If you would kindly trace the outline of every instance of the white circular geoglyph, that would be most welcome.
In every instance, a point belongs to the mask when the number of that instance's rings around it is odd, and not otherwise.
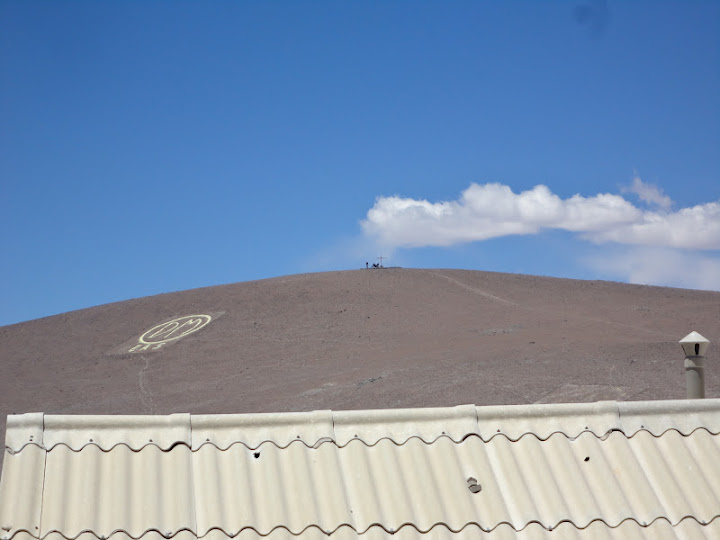
[[[140,336],[139,343],[151,345],[150,344],[166,343],[177,340],[199,330],[208,324],[212,319],[211,315],[200,314],[181,317],[175,319],[158,325],[150,329]]]

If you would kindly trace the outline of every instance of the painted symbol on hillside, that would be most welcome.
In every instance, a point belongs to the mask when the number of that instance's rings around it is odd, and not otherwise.
[[[130,352],[139,352],[149,350],[157,350],[165,345],[176,341],[192,333],[196,332],[211,322],[212,318],[210,315],[202,314],[181,317],[159,324],[143,333],[138,339],[138,343],[127,351]]]

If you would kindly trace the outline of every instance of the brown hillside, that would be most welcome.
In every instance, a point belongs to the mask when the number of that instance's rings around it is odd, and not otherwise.
[[[676,341],[695,329],[713,342],[708,353],[708,396],[720,394],[720,293],[460,270],[383,269],[306,274],[178,292],[105,305],[0,328],[0,430],[8,413],[38,411],[59,414],[158,414],[174,412],[221,413],[484,404],[683,398],[685,393],[682,351]],[[147,330],[172,318],[196,314],[214,314],[213,320],[203,328],[154,351],[127,352]]]

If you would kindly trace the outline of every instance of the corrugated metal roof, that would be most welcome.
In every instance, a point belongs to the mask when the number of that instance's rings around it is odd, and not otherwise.
[[[462,406],[452,408],[236,415],[98,416],[13,415],[8,418],[4,467],[0,489],[0,537],[14,540],[76,538],[164,538],[228,537],[313,538],[330,535],[341,540],[347,537],[454,538],[485,536],[489,538],[720,538],[720,400],[677,401],[488,407]]]

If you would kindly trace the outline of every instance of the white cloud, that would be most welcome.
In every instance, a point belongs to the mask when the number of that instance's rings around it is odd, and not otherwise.
[[[480,184],[472,183],[456,201],[433,202],[395,196],[378,198],[361,224],[365,234],[385,246],[397,247],[446,246],[510,235],[535,234],[544,229],[557,229],[580,233],[582,237],[597,243],[612,242],[627,244],[695,249],[720,249],[720,203],[712,202],[672,212],[641,210],[618,194],[600,194],[589,197],[578,195],[563,199],[553,193],[544,185],[516,194],[507,186],[498,183]],[[656,204],[665,204],[662,193],[656,187]]]
[[[625,248],[619,253],[605,254],[588,259],[587,263],[596,270],[612,278],[639,284],[659,285],[708,290],[720,290],[720,258],[685,250],[662,248],[642,248],[629,250]]]
[[[638,222],[614,228],[588,235],[590,239],[597,241],[610,241],[619,243],[652,246],[662,246],[680,248],[714,250],[720,249],[720,203],[715,202],[682,209],[673,213],[645,212]]]
[[[635,173],[632,183],[629,187],[624,187],[620,190],[624,193],[634,193],[643,201],[651,205],[657,206],[663,209],[667,210],[672,206],[672,202],[671,198],[664,194],[662,189],[652,184],[646,183]]]

